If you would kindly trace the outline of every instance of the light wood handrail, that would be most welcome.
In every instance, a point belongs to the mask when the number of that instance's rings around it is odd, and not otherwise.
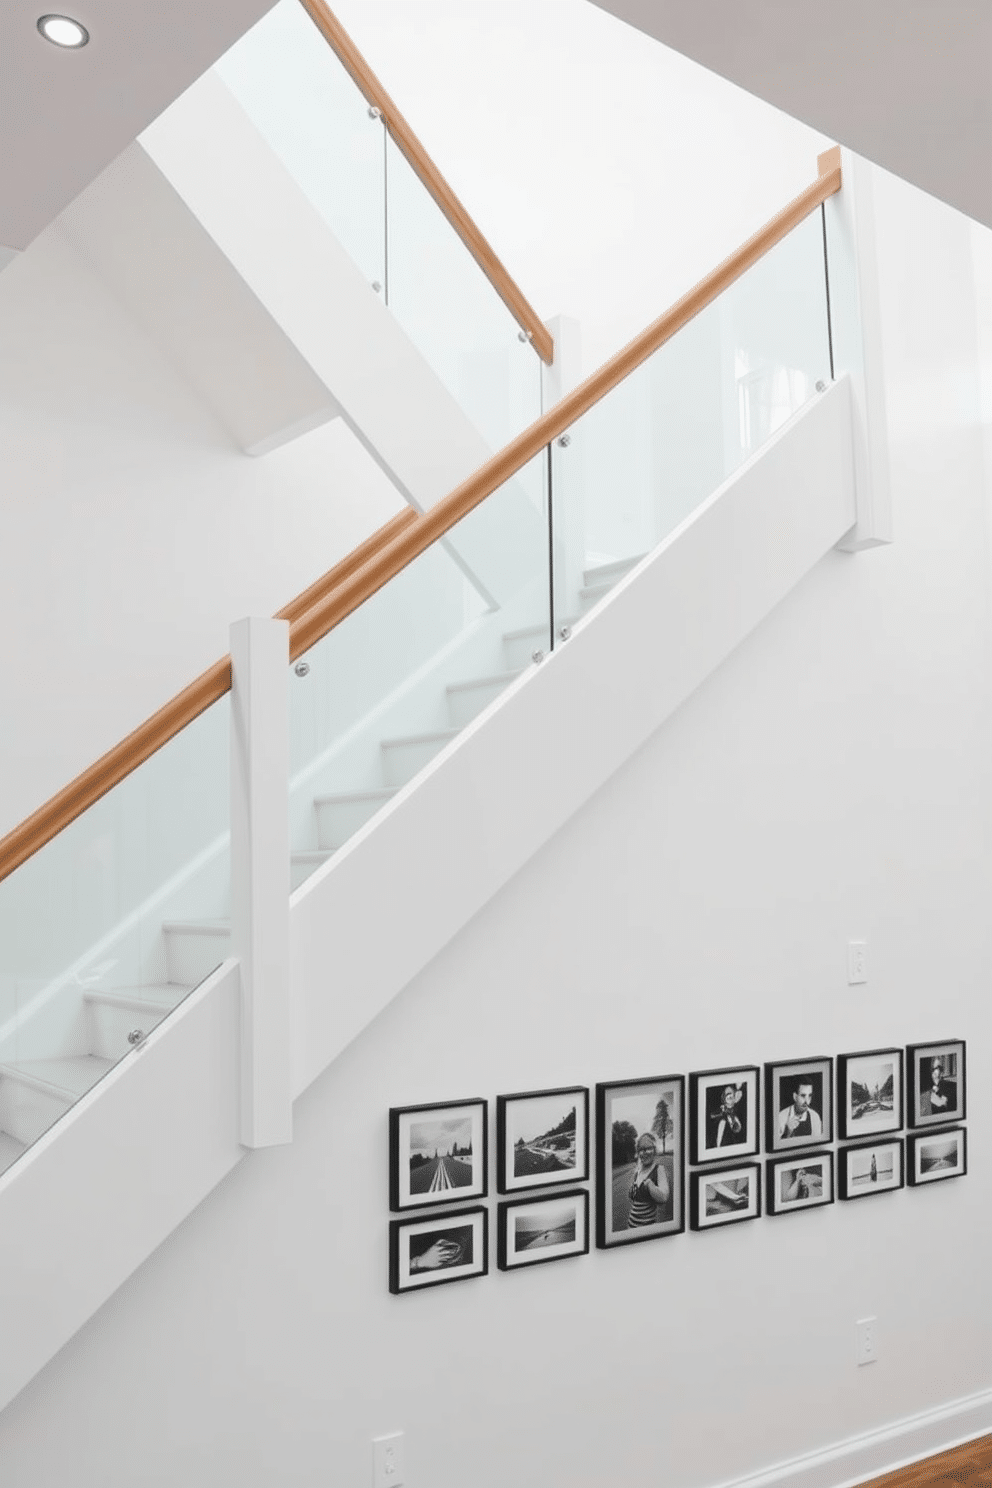
[[[359,569],[390,541],[416,521],[418,515],[415,509],[407,506],[351,552],[344,559],[276,613],[274,618],[294,621],[317,603],[328,593]]]
[[[550,333],[436,166],[408,123],[324,0],[299,0],[369,104],[378,110],[393,140],[544,362],[550,365],[554,356],[554,344]]]
[[[386,542],[379,552],[291,624],[290,651],[294,659],[313,645],[480,504],[639,367],[829,197],[841,188],[840,150],[827,152],[817,161],[821,171],[816,181],[637,337],[452,492],[403,531]]]
[[[229,691],[233,682],[230,655],[221,659],[0,841],[0,882],[130,774]],[[348,556],[280,610],[275,618],[293,621],[377,555],[378,551],[416,522],[417,512],[407,507],[357,547]]]
[[[292,660],[311,647],[455,525],[629,375],[841,186],[840,151],[836,148],[819,157],[819,179],[621,351],[447,497],[423,514],[402,511],[277,614],[290,621],[290,654]],[[0,882],[226,693],[231,688],[231,658],[227,655],[0,841]]]

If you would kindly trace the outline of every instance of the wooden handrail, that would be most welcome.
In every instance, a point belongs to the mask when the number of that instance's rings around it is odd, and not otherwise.
[[[291,623],[290,650],[294,659],[313,645],[494,492],[638,368],[842,185],[839,147],[818,158],[818,179],[638,336],[452,492],[389,541],[369,560]]]
[[[358,570],[392,539],[416,521],[418,515],[415,509],[406,506],[382,527],[378,529],[335,566],[277,612],[274,618],[294,621],[322,599],[328,593]]]
[[[230,655],[220,660],[0,841],[0,882],[130,774],[229,691],[233,681]],[[293,621],[377,555],[378,551],[416,522],[417,512],[407,507],[357,547],[348,556],[280,610],[275,618]]]
[[[408,123],[324,0],[300,0],[303,6],[369,104],[378,110],[391,137],[544,362],[550,366],[554,356],[554,344],[550,333],[436,166]]]
[[[290,655],[293,660],[316,643],[490,495],[637,368],[841,186],[840,151],[836,148],[819,157],[819,179],[627,346],[466,481],[424,514],[402,511],[277,614],[290,622]],[[0,882],[226,693],[231,688],[231,658],[227,655],[0,841]]]

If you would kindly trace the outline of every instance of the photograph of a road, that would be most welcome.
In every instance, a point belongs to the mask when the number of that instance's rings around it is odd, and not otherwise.
[[[436,1194],[472,1185],[474,1169],[470,1118],[463,1117],[451,1120],[435,1120],[412,1123],[410,1130],[410,1191],[412,1195]]]
[[[574,1097],[543,1097],[518,1101],[511,1108],[510,1133],[513,1149],[513,1174],[516,1178],[547,1173],[558,1173],[576,1168],[576,1105]]]

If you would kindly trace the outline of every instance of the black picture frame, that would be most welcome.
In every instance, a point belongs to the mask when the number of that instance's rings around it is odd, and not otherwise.
[[[832,1143],[834,1133],[834,1062],[832,1056],[812,1056],[801,1059],[766,1062],[764,1067],[765,1151],[769,1153],[793,1151]]]
[[[836,1104],[838,1129],[841,1140],[858,1140],[901,1131],[904,1126],[904,1060],[902,1047],[864,1050],[837,1056],[837,1083]],[[887,1089],[890,1080],[893,1088]]]
[[[599,1083],[596,1087],[597,1180],[596,1187],[596,1244],[598,1249],[610,1249],[685,1232],[685,1077],[681,1073]],[[650,1192],[633,1195],[638,1169],[637,1140],[651,1131],[663,1149],[658,1155],[668,1186],[668,1197],[656,1205],[653,1221],[647,1209]]]
[[[690,1173],[690,1228],[694,1231],[704,1231],[722,1228],[762,1217],[762,1179],[760,1163],[743,1163],[726,1167],[708,1166]]]
[[[480,1097],[391,1108],[389,1114],[389,1201],[391,1212],[404,1212],[412,1209],[433,1208],[488,1196],[488,1102]]]
[[[389,1221],[389,1290],[395,1296],[488,1274],[488,1209],[482,1205],[459,1210],[448,1210]],[[421,1264],[427,1256],[431,1257],[430,1265]]]
[[[497,1096],[497,1192],[509,1194],[571,1184],[589,1179],[589,1092],[586,1086],[572,1086]]]
[[[837,1197],[843,1202],[900,1190],[905,1186],[905,1156],[904,1139],[900,1136],[893,1138],[883,1137],[876,1141],[859,1143],[839,1148],[837,1164]]]
[[[689,1078],[689,1111],[690,1161],[695,1166],[719,1161],[725,1166],[732,1160],[756,1156],[760,1151],[760,1069],[758,1065],[737,1065],[716,1069],[691,1072]]]
[[[913,1131],[907,1134],[906,1141],[907,1146],[906,1161],[907,1180],[910,1186],[918,1187],[966,1175],[968,1170],[967,1155],[967,1129],[962,1126]],[[940,1151],[946,1145],[948,1153]],[[953,1149],[953,1161],[948,1160]]]
[[[834,1170],[834,1155],[832,1151],[817,1151],[772,1156],[766,1159],[766,1211],[769,1216],[800,1212],[829,1205],[834,1202],[835,1187]],[[798,1184],[799,1192],[793,1192]]]
[[[967,1112],[966,1042],[959,1039],[945,1039],[907,1045],[905,1074],[907,1097],[907,1125],[912,1128],[928,1129],[952,1124],[965,1120]],[[939,1060],[941,1068],[941,1081],[934,1080],[934,1066]],[[937,1108],[940,1099],[947,1100],[946,1104]]]
[[[588,1254],[590,1249],[589,1192],[583,1188],[499,1202],[497,1218],[497,1263],[500,1270],[511,1271]]]

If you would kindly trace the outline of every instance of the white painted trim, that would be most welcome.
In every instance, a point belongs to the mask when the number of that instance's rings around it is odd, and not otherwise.
[[[825,210],[834,371],[836,377],[848,374],[851,383],[853,443],[858,520],[837,546],[843,551],[854,552],[893,541],[893,521],[887,413],[880,313],[879,276],[876,248],[873,165],[845,149],[842,153],[843,189],[825,202]]]
[[[958,1399],[903,1419],[876,1430],[842,1440],[826,1448],[785,1461],[764,1470],[720,1483],[719,1488],[768,1488],[785,1483],[790,1488],[849,1488],[992,1432],[992,1389]]]
[[[231,753],[231,949],[242,965],[241,1092],[243,1144],[253,1149],[292,1141],[292,1110],[289,967],[289,697],[289,624],[283,620],[251,618],[236,622],[230,629],[232,672]]]

